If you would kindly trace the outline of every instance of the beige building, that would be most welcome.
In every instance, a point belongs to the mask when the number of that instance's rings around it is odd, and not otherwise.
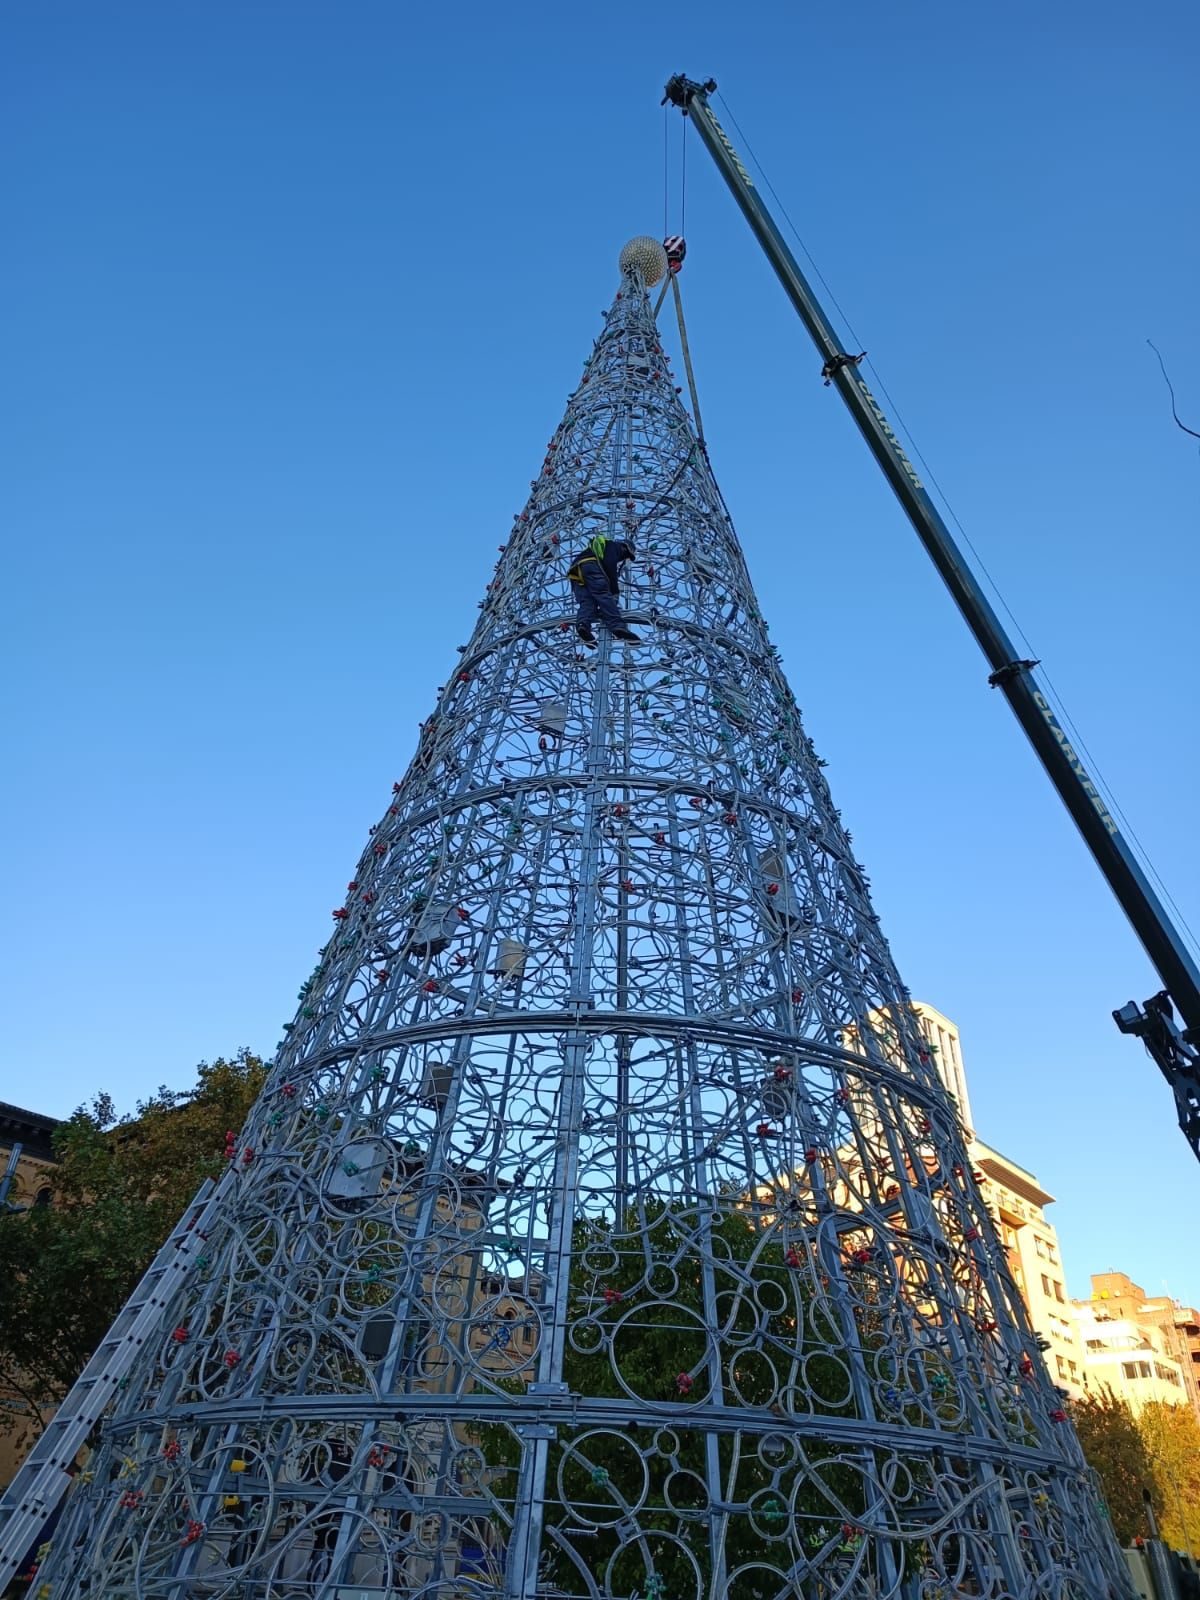
[[[1057,1232],[1045,1215],[1053,1200],[1034,1175],[980,1140],[975,1134],[958,1028],[947,1016],[921,1001],[912,1004],[942,1081],[958,1106],[970,1155],[985,1199],[1007,1252],[1010,1269],[1026,1303],[1034,1329],[1046,1343],[1045,1356],[1052,1378],[1075,1399],[1103,1387],[1128,1402],[1135,1413],[1151,1401],[1192,1405],[1200,1419],[1200,1313],[1165,1296],[1151,1297],[1124,1273],[1093,1274],[1091,1299],[1073,1302],[1068,1296]]]
[[[48,1204],[51,1196],[50,1172],[55,1162],[51,1137],[59,1125],[59,1120],[0,1101],[0,1178],[6,1172],[13,1149],[19,1147],[20,1151],[15,1172],[6,1198],[7,1204],[22,1207],[34,1204]]]
[[[967,1152],[983,1198],[996,1225],[1015,1282],[1025,1302],[1035,1334],[1039,1336],[1051,1378],[1074,1399],[1086,1391],[1085,1356],[1067,1290],[1057,1232],[1045,1213],[1055,1198],[1032,1173],[981,1140],[975,1131],[959,1029],[953,1021],[926,1002],[912,1001],[911,1006],[940,1077],[959,1111]],[[852,1029],[845,1036],[849,1049],[858,1045]]]
[[[1151,1401],[1190,1405],[1200,1420],[1200,1313],[1165,1296],[1150,1296],[1124,1272],[1092,1274],[1090,1300],[1074,1302],[1074,1310],[1084,1344],[1092,1386],[1103,1384],[1137,1411]]]
[[[973,1135],[974,1126],[957,1025],[935,1008],[924,1002],[914,1001],[912,1007],[926,1040],[942,1081],[957,1106],[961,1120],[969,1137]]]
[[[975,1134],[959,1031],[955,1023],[926,1002],[913,1001],[913,1008],[941,1079],[959,1109],[968,1151],[984,1198],[1005,1247],[1010,1269],[1024,1300],[1035,1332],[1043,1339],[1050,1376],[1075,1399],[1086,1390],[1085,1355],[1067,1291],[1057,1231],[1045,1214],[1055,1197],[1029,1171],[984,1142]]]
[[[1086,1391],[1085,1353],[1067,1292],[1057,1232],[1044,1211],[1055,1199],[1029,1172],[978,1139],[972,1139],[967,1146],[981,1181],[980,1189],[1005,1247],[1010,1269],[1027,1307],[1034,1329],[1047,1345],[1045,1359],[1052,1378],[1075,1399]]]

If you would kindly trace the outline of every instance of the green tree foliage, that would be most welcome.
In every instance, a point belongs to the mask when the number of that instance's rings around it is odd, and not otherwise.
[[[1174,1548],[1200,1554],[1200,1423],[1189,1406],[1160,1403],[1147,1404],[1138,1420],[1139,1431],[1153,1468],[1155,1508],[1162,1538]]]
[[[1104,1388],[1073,1405],[1073,1418],[1087,1461],[1099,1477],[1117,1537],[1123,1544],[1148,1533],[1143,1504],[1143,1490],[1148,1488],[1162,1538],[1173,1548],[1200,1553],[1200,1424],[1189,1406],[1150,1403],[1135,1417],[1128,1404]]]
[[[1146,1532],[1142,1495],[1143,1487],[1154,1491],[1155,1479],[1152,1462],[1136,1420],[1128,1404],[1105,1389],[1088,1395],[1073,1405],[1073,1419],[1087,1462],[1098,1475],[1115,1534],[1121,1543],[1129,1544],[1135,1536]]]
[[[80,1108],[56,1133],[51,1205],[0,1216],[0,1353],[0,1431],[16,1432],[27,1446],[41,1429],[41,1413],[58,1405],[203,1179],[222,1169],[225,1133],[240,1128],[263,1082],[263,1061],[243,1049],[236,1057],[199,1065],[195,1089],[180,1094],[163,1088],[129,1115],[117,1119],[111,1098],[101,1093],[89,1108]]]
[[[575,1225],[569,1328],[562,1374],[571,1392],[645,1404],[644,1418],[621,1428],[561,1432],[550,1451],[545,1506],[550,1547],[562,1550],[543,1573],[544,1580],[574,1593],[579,1578],[568,1552],[573,1547],[598,1579],[618,1594],[692,1592],[695,1576],[681,1543],[710,1580],[706,1435],[668,1422],[658,1405],[721,1403],[781,1412],[781,1400],[825,1416],[855,1415],[845,1364],[837,1354],[845,1335],[806,1291],[807,1277],[786,1264],[777,1235],[764,1234],[742,1209],[721,1212],[703,1253],[695,1244],[696,1218],[678,1219],[658,1206],[616,1236],[605,1222],[580,1222]],[[848,1564],[860,1539],[854,1520],[863,1510],[863,1479],[837,1450],[809,1441],[807,1468],[775,1471],[751,1444],[728,1435],[715,1443],[725,1500],[744,1509],[729,1518],[723,1549],[728,1572],[753,1559],[779,1560],[791,1539]],[[514,1468],[520,1452],[512,1435],[497,1427],[485,1429],[484,1453],[492,1467]],[[704,1258],[710,1259],[722,1326],[715,1342],[703,1319]],[[645,1539],[631,1542],[616,1527],[633,1506]],[[571,1539],[571,1507],[598,1530],[585,1541]],[[798,1348],[807,1355],[801,1393],[787,1388]],[[507,1475],[502,1472],[492,1479],[495,1492]]]

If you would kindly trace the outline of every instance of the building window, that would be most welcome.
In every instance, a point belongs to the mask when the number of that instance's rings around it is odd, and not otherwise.
[[[1078,1381],[1078,1371],[1076,1362],[1073,1360],[1069,1360],[1068,1365],[1072,1380]]]
[[[1061,1281],[1055,1280],[1053,1286],[1055,1299],[1060,1303],[1065,1303],[1064,1287]]]
[[[1062,1355],[1056,1355],[1056,1361],[1058,1376],[1064,1379],[1067,1377],[1067,1368],[1066,1363]]]
[[[1043,1292],[1047,1298],[1051,1298],[1052,1294],[1051,1284],[1047,1274],[1042,1273],[1041,1276],[1041,1281]]]
[[[52,1191],[50,1187],[44,1186],[37,1191],[34,1201],[34,1205],[38,1207],[47,1208],[51,1206],[52,1202]]]
[[[1059,1264],[1059,1260],[1057,1251],[1053,1244],[1047,1243],[1047,1258],[1053,1264]]]
[[[1046,1253],[1045,1243],[1040,1236],[1034,1235],[1035,1249],[1039,1257],[1045,1259]]]

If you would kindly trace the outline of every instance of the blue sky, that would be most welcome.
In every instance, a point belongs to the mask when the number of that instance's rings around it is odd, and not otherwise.
[[[664,225],[662,82],[674,70],[713,76],[1174,896],[1198,924],[1194,645],[1200,455],[1174,426],[1147,336],[1165,352],[1186,420],[1200,416],[1199,236],[1193,192],[1200,15],[1187,3],[748,5],[415,8],[380,1],[22,2],[0,16],[0,184],[5,210],[0,446],[6,544],[4,877],[8,914],[0,1097],[60,1115],[104,1086],[125,1106],[221,1052],[273,1048],[360,847],[409,755],[616,284],[615,257],[625,237]],[[847,418],[731,200],[696,142],[688,157],[684,293],[710,451],[777,641],[908,984],[960,1023],[979,1131],[1053,1190],[1071,1292],[1111,1265],[1184,1298],[1200,1299],[1194,1218],[1199,1175],[1155,1069],[1108,1014],[1159,985],[987,674],[982,660]],[[680,124],[671,119],[671,228],[680,229]]]

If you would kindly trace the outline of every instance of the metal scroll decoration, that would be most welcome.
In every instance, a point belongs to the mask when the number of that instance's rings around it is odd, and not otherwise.
[[[967,1162],[959,1122],[915,1023],[846,833],[768,636],[731,523],[673,381],[636,263],[629,268],[495,568],[476,625],[358,862],[249,1124],[227,1151],[236,1176],[189,1285],[118,1398],[33,1585],[41,1600],[301,1600],[557,1596],[591,1600],[1098,1597],[1127,1593],[1119,1556]],[[622,601],[644,643],[580,646],[566,574],[569,557],[599,533],[637,542]]]

